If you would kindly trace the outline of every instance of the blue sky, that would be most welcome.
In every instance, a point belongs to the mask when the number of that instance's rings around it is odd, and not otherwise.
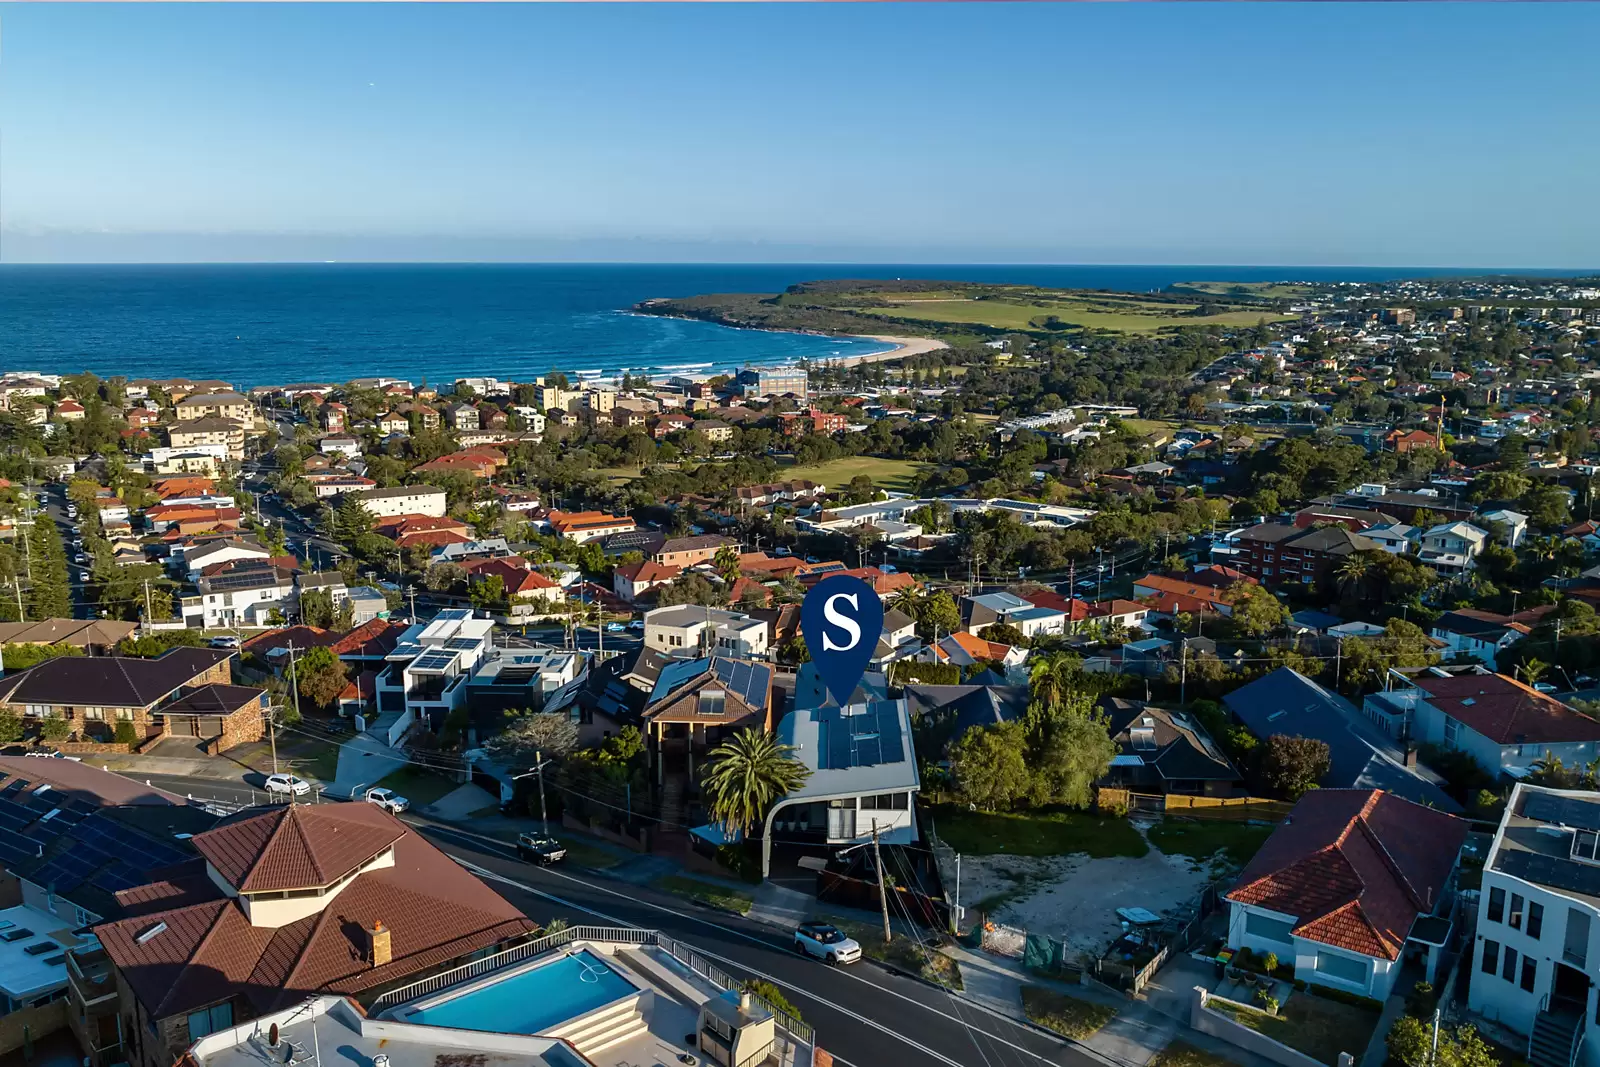
[[[1600,10],[1593,4],[912,4],[0,5],[5,260],[330,258],[1233,263],[1600,267],[1600,65],[1592,61]]]

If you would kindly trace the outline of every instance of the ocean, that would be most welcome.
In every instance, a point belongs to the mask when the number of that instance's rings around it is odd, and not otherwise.
[[[223,379],[241,388],[298,381],[340,381],[379,374],[435,384],[474,374],[524,381],[549,370],[651,373],[706,372],[746,365],[867,354],[886,349],[879,341],[726,328],[706,323],[631,314],[627,309],[643,299],[725,292],[774,292],[798,282],[828,278],[924,278],[1148,291],[1186,280],[1261,280],[1370,281],[1464,272],[1416,269],[1181,266],[680,265],[496,264],[473,265],[332,263],[251,265],[0,265],[0,370]]]

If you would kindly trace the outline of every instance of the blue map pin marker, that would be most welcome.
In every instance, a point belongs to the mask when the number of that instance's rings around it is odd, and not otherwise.
[[[884,611],[881,600],[871,584],[850,575],[834,575],[819,582],[808,592],[801,606],[801,631],[808,650],[834,702],[842,707],[854,692],[873,654],[882,631]]]

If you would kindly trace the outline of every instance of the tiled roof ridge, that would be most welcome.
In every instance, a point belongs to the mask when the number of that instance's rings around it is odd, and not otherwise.
[[[1356,820],[1368,841],[1373,846],[1391,875],[1401,888],[1412,905],[1420,911],[1426,912],[1431,911],[1432,901],[1424,901],[1377,831],[1370,824],[1367,818],[1367,811],[1376,806],[1376,801],[1382,794],[1375,791],[1373,797]]]

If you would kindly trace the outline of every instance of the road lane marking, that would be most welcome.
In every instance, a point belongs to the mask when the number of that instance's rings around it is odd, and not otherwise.
[[[781,947],[771,941],[688,912],[684,912],[650,901],[630,896],[564,873],[541,867],[539,872],[554,877],[559,877],[590,890],[604,893],[687,920],[699,923],[770,949]],[[862,983],[907,1003],[954,1021],[968,1031],[985,1036],[998,1043],[1041,1062],[1053,1062],[1048,1058],[969,1022],[956,1011],[947,1012],[839,967],[834,973]],[[958,997],[947,989],[946,994],[953,1007],[964,1006],[971,1007],[1011,1026],[1022,1028],[1022,1024],[994,1009],[965,997]],[[428,824],[426,828],[443,834],[469,838],[491,845],[498,851],[507,848],[496,839],[453,828]],[[614,921],[619,921],[587,907],[570,903],[552,894],[531,888],[505,876],[494,875],[504,881],[541,896]],[[1116,1062],[1081,1045],[1040,1033],[1037,1035],[1091,1058],[1110,1064]],[[506,858],[516,858],[512,853]]]
[[[781,986],[884,1033],[951,1067],[964,1067],[960,1063],[867,1017],[748,965],[711,952],[697,945],[694,950],[707,958]],[[498,881],[572,909],[581,911],[630,929],[645,929],[634,924],[600,911],[534,888],[509,877],[489,870],[471,862],[457,858],[458,862],[482,878]],[[660,909],[675,914],[668,909]]]

